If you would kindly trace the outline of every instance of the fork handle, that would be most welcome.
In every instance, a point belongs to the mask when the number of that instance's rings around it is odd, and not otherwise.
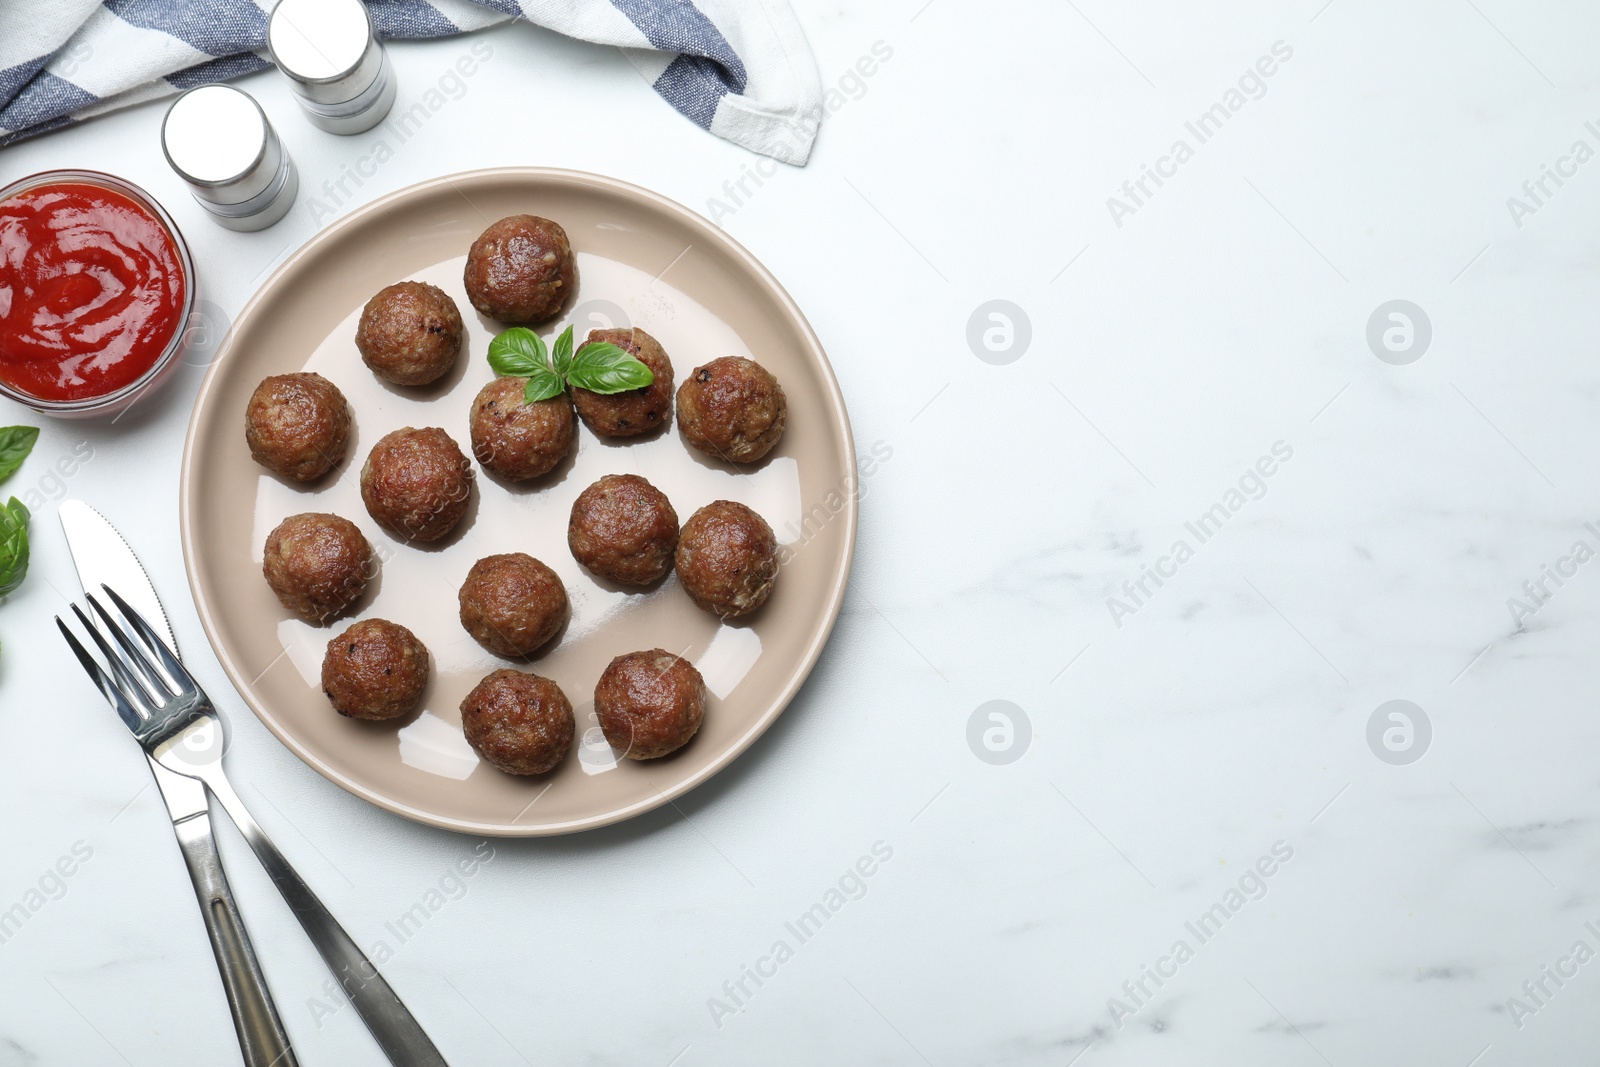
[[[246,839],[386,1056],[395,1067],[449,1067],[439,1051],[387,982],[257,824],[231,786],[218,763],[196,769]]]
[[[192,880],[207,933],[216,959],[246,1067],[298,1067],[298,1063],[273,1001],[219,859],[208,814],[200,813],[176,823],[173,827]]]

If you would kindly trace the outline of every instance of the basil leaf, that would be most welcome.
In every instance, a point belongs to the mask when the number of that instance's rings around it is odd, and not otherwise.
[[[573,357],[574,344],[573,337],[574,327],[570,324],[557,339],[553,347],[553,361],[556,374],[565,379],[568,375]]]
[[[602,394],[612,394],[647,387],[655,380],[651,369],[621,347],[608,343],[591,343],[582,347],[573,358],[566,375],[572,385]]]
[[[13,496],[6,505],[0,508],[0,596],[4,596],[16,590],[21,584],[27,572],[29,559],[29,545],[27,527],[30,516],[26,507]]]
[[[39,435],[38,428],[23,426],[0,427],[0,480],[4,480],[16,471],[31,451]]]
[[[529,377],[541,371],[550,372],[545,344],[532,330],[525,327],[512,327],[498,334],[490,343],[487,357],[492,368],[498,375]]]
[[[559,375],[547,368],[528,377],[524,395],[525,402],[531,404],[561,395],[565,390],[565,384]]]

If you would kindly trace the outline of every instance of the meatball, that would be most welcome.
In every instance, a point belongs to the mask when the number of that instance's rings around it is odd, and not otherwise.
[[[387,720],[405,715],[417,707],[428,680],[430,668],[428,650],[407,627],[381,619],[368,619],[355,624],[329,642],[322,667],[321,685],[335,710],[344,716],[368,720]]]
[[[629,758],[643,760],[669,755],[690,741],[702,723],[708,696],[700,672],[687,660],[659,649],[622,655],[612,660],[597,683],[594,700],[595,712],[609,745]]]
[[[370,452],[361,473],[361,495],[370,515],[379,525],[401,539],[428,542],[436,541],[451,533],[464,514],[470,500],[474,478],[472,467],[449,434],[438,428],[417,429],[408,427],[391,432],[380,439]]]
[[[509,658],[526,657],[553,638],[565,623],[569,612],[568,596],[560,579],[549,567],[523,552],[485,556],[472,566],[459,592],[459,617],[464,628],[487,650]]]
[[[262,573],[284,607],[314,625],[329,622],[361,598],[377,566],[370,544],[355,524],[338,515],[323,513],[305,513],[288,517],[267,536]]]
[[[462,701],[460,709],[464,734],[471,747],[491,765],[508,774],[533,775],[546,773],[556,767],[566,755],[575,736],[575,720],[569,700],[554,680],[509,669],[499,669],[486,676]]]
[[[774,376],[754,361],[743,357],[722,357],[695,369],[679,389],[675,400],[679,429],[690,445],[711,456],[727,461],[745,463],[760,460],[776,445],[786,425],[787,404],[784,392]]]
[[[574,502],[569,519],[568,544],[576,560],[595,575],[626,585],[649,585],[668,572],[678,540],[678,518],[666,495],[642,477],[628,474],[604,476],[584,490]]]
[[[724,618],[742,616],[759,608],[770,597],[778,570],[776,537],[766,520],[745,505],[721,499],[698,510],[683,527],[674,559],[680,582],[698,607]]]
[[[570,398],[565,393],[529,404],[524,398],[527,379],[507,376],[494,379],[477,394],[470,412],[470,434],[473,453],[486,469],[513,481],[527,480],[548,473],[570,453],[576,441],[576,423]]]
[[[486,317],[509,323],[541,323],[555,317],[576,287],[576,260],[565,230],[553,221],[533,215],[521,214],[505,217],[489,226],[471,245],[464,271],[464,286],[474,307]]]
[[[406,281],[383,288],[365,305],[357,327],[356,344],[365,364],[381,378],[395,384],[411,386],[429,384],[446,374],[455,364],[464,336],[464,324],[455,302],[441,289],[424,282]]]
[[[306,372],[267,377],[257,386],[246,407],[246,439],[253,460],[276,473],[298,481],[309,481],[320,477],[344,459],[349,439],[352,418],[349,403],[338,388],[319,374]]]
[[[674,381],[672,363],[658,341],[643,329],[592,330],[586,343],[611,343],[627,351],[646,365],[654,375],[652,385],[615,394],[602,394],[576,387],[572,389],[573,401],[579,415],[592,431],[602,436],[625,437],[646,433],[666,424],[670,420]]]

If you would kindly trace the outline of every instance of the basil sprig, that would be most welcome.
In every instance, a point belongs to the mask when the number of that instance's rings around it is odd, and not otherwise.
[[[6,505],[0,505],[0,598],[19,588],[27,573],[29,558],[29,543],[27,529],[30,517],[28,509],[17,498],[12,497]]]
[[[565,388],[563,381],[550,367],[545,344],[531,329],[515,326],[500,333],[490,342],[488,359],[492,369],[499,375],[526,378],[525,401],[532,403],[559,395]]]
[[[613,394],[649,386],[655,378],[650,368],[619,346],[603,342],[586,344],[574,351],[573,328],[570,324],[557,339],[551,352],[533,331],[525,327],[512,327],[497,335],[490,343],[488,357],[492,369],[499,375],[526,378],[525,402],[533,403],[560,395],[569,385],[602,394]]]
[[[31,516],[25,505],[14,496],[0,507],[0,599],[5,597],[20,587],[27,573],[29,558],[28,524]],[[38,428],[22,426],[0,427],[0,482],[15,473],[32,450],[39,435]]]
[[[13,496],[8,503],[0,505],[0,598],[20,588],[27,571],[29,557],[28,524],[31,515],[24,504]],[[10,477],[21,465],[33,448],[39,435],[38,428],[23,426],[0,427],[0,482]]]
[[[600,394],[612,394],[646,387],[653,383],[654,375],[648,366],[620,347],[609,343],[585,344],[572,358],[566,377],[573,384]]]
[[[20,426],[0,427],[0,480],[4,480],[16,471],[31,451],[39,435],[39,431],[36,427]]]

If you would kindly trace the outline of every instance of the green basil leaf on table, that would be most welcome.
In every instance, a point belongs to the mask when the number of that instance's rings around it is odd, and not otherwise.
[[[621,347],[608,343],[591,343],[581,347],[573,358],[567,372],[567,379],[574,386],[602,394],[613,394],[646,387],[655,380],[651,369]]]
[[[16,590],[21,584],[27,573],[29,558],[28,524],[30,517],[28,510],[17,498],[12,497],[7,504],[0,508],[0,596],[4,596]]]
[[[498,334],[490,343],[488,357],[491,367],[497,374],[505,376],[531,377],[540,370],[550,371],[545,344],[532,330],[524,327],[513,327]]]
[[[24,426],[0,427],[0,480],[4,480],[16,471],[31,451],[39,435],[38,428]]]

